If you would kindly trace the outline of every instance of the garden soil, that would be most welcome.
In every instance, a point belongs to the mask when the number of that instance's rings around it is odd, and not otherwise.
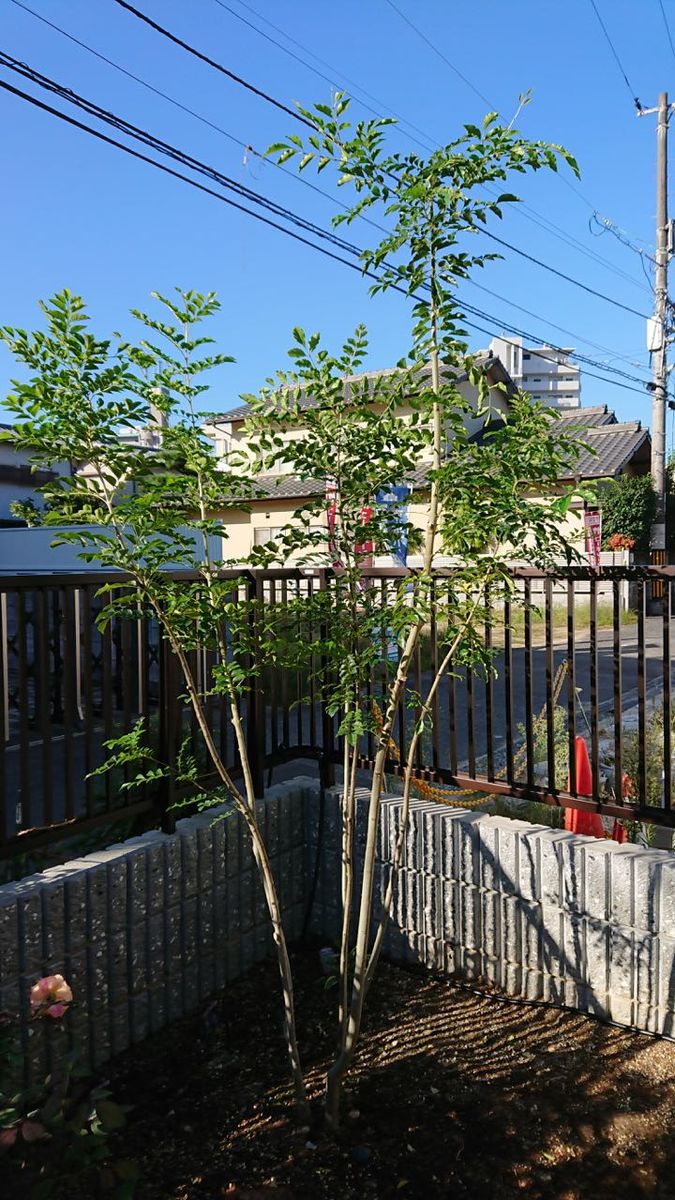
[[[345,1105],[343,1131],[337,1140],[326,1135],[317,1117],[304,1127],[294,1118],[281,1029],[278,977],[273,963],[260,966],[193,1017],[183,1020],[120,1058],[104,1072],[118,1103],[130,1105],[127,1128],[116,1135],[116,1154],[136,1160],[143,1171],[135,1195],[141,1200],[291,1200],[375,1198],[474,1200],[583,1200],[675,1197],[675,1045],[562,1010],[511,1002],[494,994],[466,990],[457,983],[382,965],[370,996],[363,1037]],[[317,951],[295,958],[301,1047],[316,1114],[335,1034],[336,990],[326,986]],[[64,1180],[69,1200],[93,1196],[91,1186]]]

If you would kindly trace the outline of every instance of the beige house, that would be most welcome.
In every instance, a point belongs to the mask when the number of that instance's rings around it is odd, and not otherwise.
[[[650,433],[637,422],[619,423],[607,406],[583,409],[577,406],[557,409],[562,424],[579,428],[579,438],[586,444],[578,462],[575,480],[583,481],[616,478],[624,474],[646,474],[650,469]],[[237,507],[236,503],[224,504],[223,517],[229,534],[222,555],[231,561],[242,561],[254,546],[274,541],[283,527],[306,501],[325,492],[325,482],[303,480],[278,470],[267,471],[257,479],[266,495],[250,503],[250,511]],[[244,450],[247,444],[246,423],[250,408],[245,404],[222,414],[213,414],[204,430],[214,439],[218,455],[224,466],[232,450]],[[516,386],[499,359],[488,355],[482,363],[490,387],[490,403],[495,411],[506,413]],[[425,523],[427,462],[421,460],[412,477],[406,481],[412,485],[411,501],[408,507],[408,520],[422,529]],[[568,523],[570,538],[583,548],[583,507],[570,510]],[[459,389],[473,411],[477,408],[477,389],[465,375],[457,380]],[[469,435],[480,439],[484,418],[469,414],[465,422]],[[368,373],[355,379],[382,379],[396,371]],[[410,419],[412,409],[403,404],[398,411],[402,420]],[[387,555],[375,559],[375,565],[388,566],[394,561]],[[300,436],[301,430],[289,430],[288,439]],[[315,402],[306,397],[301,406],[308,407]],[[409,566],[416,565],[415,557],[409,557]],[[572,481],[560,479],[561,488]],[[444,561],[440,556],[436,562],[441,566]],[[317,517],[317,526],[325,523]]]

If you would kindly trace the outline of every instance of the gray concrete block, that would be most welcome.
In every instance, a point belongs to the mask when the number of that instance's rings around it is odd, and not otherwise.
[[[540,837],[540,830],[530,832],[523,832],[519,838],[518,853],[518,893],[525,900],[541,900]]]
[[[632,929],[612,925],[610,929],[610,990],[612,1014],[615,1010],[615,999],[619,997],[634,997],[635,989],[634,958],[634,934]]]
[[[584,849],[587,844],[584,839],[569,835],[557,843],[557,847],[561,860],[562,884],[562,903],[568,910],[578,913],[585,912],[584,875],[585,862],[584,855]]]
[[[609,917],[610,905],[611,860],[614,853],[619,848],[616,842],[603,842],[597,839],[582,846],[582,852],[584,861],[585,895],[584,912],[590,917],[603,922]]]
[[[660,927],[660,912],[662,891],[662,877],[664,866],[670,866],[672,856],[650,850],[646,850],[632,855],[634,900],[633,917],[636,930],[657,931]],[[667,870],[665,876],[670,877]]]

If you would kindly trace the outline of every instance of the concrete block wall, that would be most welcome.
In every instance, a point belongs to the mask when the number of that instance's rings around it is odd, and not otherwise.
[[[248,841],[237,813],[225,806],[179,822],[175,835],[153,832],[0,888],[0,1009],[22,1014],[26,1079],[43,1079],[67,1049],[74,1048],[93,1068],[190,1011],[272,951],[269,920]],[[388,922],[384,953],[387,958],[473,979],[484,978],[513,995],[549,1001],[675,1038],[675,854],[581,837],[500,817],[413,801],[402,871]],[[328,792],[322,809],[315,780],[297,779],[270,789],[259,810],[278,885],[289,939],[301,936],[309,894],[314,893],[309,932],[329,944],[340,931],[340,813],[338,792]],[[72,986],[76,1002],[65,1022],[28,1022],[29,989],[38,977],[61,972]],[[400,797],[385,797],[380,820],[375,897],[376,913],[386,886],[401,817]],[[356,826],[357,857],[362,858],[366,832],[367,792],[359,793]]]
[[[602,841],[505,818],[413,800],[404,860],[384,943],[384,957],[472,979],[484,978],[511,994],[555,1003],[675,1038],[675,856],[670,852]],[[312,931],[336,938],[339,928],[339,845],[336,839],[339,798],[328,794],[317,893],[311,924]],[[400,797],[388,797],[383,802],[379,833],[376,906],[386,886],[401,814]],[[317,807],[308,812],[308,853],[311,860],[317,847]],[[357,842],[361,854],[365,837],[365,795],[357,817]]]
[[[272,946],[267,910],[244,824],[232,808],[223,806],[180,821],[173,836],[154,831],[0,888],[0,1009],[21,1015],[27,1079],[43,1079],[66,1050],[76,1047],[82,1060],[95,1067],[195,1008],[203,999],[236,978],[269,953]],[[305,912],[305,832],[307,800],[317,785],[312,781],[297,780],[271,788],[260,805],[260,817],[278,885],[289,939],[300,936]],[[29,988],[40,976],[62,973],[72,987],[75,1002],[65,1022],[29,1022]]]

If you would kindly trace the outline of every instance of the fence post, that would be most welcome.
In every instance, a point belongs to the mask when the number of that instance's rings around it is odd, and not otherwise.
[[[158,804],[162,822],[162,829],[168,833],[174,833],[176,825],[175,812],[173,808],[176,798],[175,780],[173,773],[176,758],[177,738],[178,685],[175,656],[168,641],[160,631],[159,655],[158,708],[159,709],[158,752],[159,761],[169,766],[170,772],[167,778],[161,780],[158,790]]]
[[[261,674],[261,664],[259,644],[259,631],[260,611],[264,601],[263,584],[258,572],[247,572],[247,598],[249,634],[251,643],[251,651],[249,657],[249,685],[247,703],[246,741],[255,798],[263,798],[265,789],[266,709]]]

